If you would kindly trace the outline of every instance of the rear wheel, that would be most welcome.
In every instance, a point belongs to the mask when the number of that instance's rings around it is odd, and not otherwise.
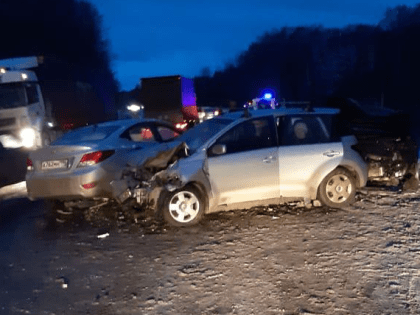
[[[48,225],[53,225],[65,223],[67,221],[71,221],[69,220],[74,219],[75,212],[74,212],[73,208],[67,207],[66,206],[64,202],[59,200],[49,200],[44,204],[46,204],[45,215],[45,219]]]
[[[163,205],[163,219],[169,224],[175,226],[190,226],[198,223],[204,215],[204,202],[201,193],[195,187],[189,186],[168,193],[164,198]]]
[[[318,194],[318,198],[324,205],[335,208],[340,208],[345,207],[351,204],[355,201],[356,187],[356,181],[354,177],[350,172],[343,168],[337,168],[337,169],[328,174],[321,183],[319,187]]]

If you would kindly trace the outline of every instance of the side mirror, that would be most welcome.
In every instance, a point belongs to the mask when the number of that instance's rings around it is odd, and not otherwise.
[[[226,145],[222,144],[217,144],[211,148],[211,154],[214,155],[221,155],[226,153],[227,149],[226,150]]]

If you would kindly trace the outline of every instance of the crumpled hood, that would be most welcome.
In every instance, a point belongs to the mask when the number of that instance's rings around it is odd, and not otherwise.
[[[154,173],[167,168],[171,164],[181,157],[187,156],[188,147],[185,142],[175,141],[170,141],[172,142],[165,143],[146,149],[141,150],[139,153],[133,153],[129,163],[130,167],[139,168],[144,168],[153,173]]]
[[[115,198],[121,202],[128,197],[123,194],[128,189],[132,189],[140,182],[149,181],[162,175],[165,177],[166,173],[162,174],[170,165],[175,163],[179,159],[187,156],[188,147],[185,142],[173,141],[150,148],[146,150],[142,150],[136,154],[132,154],[128,161],[130,161],[126,171],[123,171],[123,179],[111,181],[112,193]]]

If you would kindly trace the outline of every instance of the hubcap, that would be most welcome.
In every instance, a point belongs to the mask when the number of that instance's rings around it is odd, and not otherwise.
[[[350,180],[347,176],[342,174],[338,174],[330,178],[327,184],[326,189],[326,193],[329,200],[335,203],[341,203],[347,201],[352,192],[353,188],[352,184]]]
[[[192,193],[188,191],[182,191],[175,194],[171,199],[169,203],[169,212],[172,218],[178,222],[182,223],[186,223],[192,221],[197,216],[200,209],[200,204],[198,198]]]

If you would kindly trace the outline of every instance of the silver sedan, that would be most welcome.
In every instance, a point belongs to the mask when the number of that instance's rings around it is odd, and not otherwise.
[[[65,134],[49,146],[31,152],[27,160],[27,168],[26,181],[29,199],[48,199],[73,200],[91,198],[111,198],[111,181],[121,178],[123,169],[127,164],[127,159],[134,154],[141,155],[144,150],[163,142],[169,141],[178,136],[178,131],[170,124],[162,121],[149,119],[129,119],[112,121],[80,128]]]

